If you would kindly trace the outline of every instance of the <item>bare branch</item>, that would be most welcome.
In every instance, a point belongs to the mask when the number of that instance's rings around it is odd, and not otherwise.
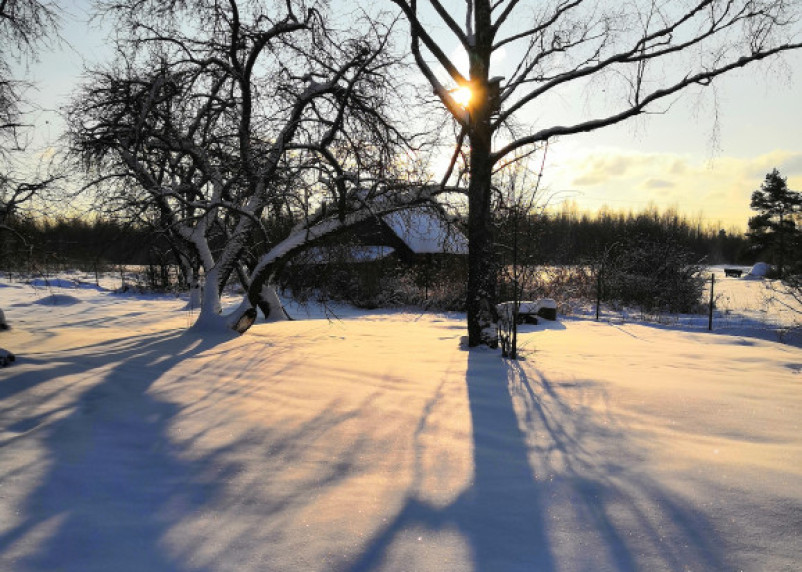
[[[715,78],[728,72],[785,51],[802,48],[802,43],[795,43],[782,46],[748,56],[744,56],[735,61],[717,68],[688,76],[669,86],[653,91],[645,96],[638,96],[630,107],[618,113],[601,118],[586,121],[570,126],[557,126],[541,130],[531,135],[515,140],[492,154],[491,159],[495,162],[513,151],[527,145],[550,139],[554,137],[592,131],[615,124],[645,112],[649,105],[681,91],[689,86],[696,84],[705,86],[710,84]]]

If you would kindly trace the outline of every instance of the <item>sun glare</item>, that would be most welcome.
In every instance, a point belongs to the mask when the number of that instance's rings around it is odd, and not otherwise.
[[[457,104],[464,108],[468,107],[471,100],[472,94],[470,88],[466,86],[461,86],[450,92]]]

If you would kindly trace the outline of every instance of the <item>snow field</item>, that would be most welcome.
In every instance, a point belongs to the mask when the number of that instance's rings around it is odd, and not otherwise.
[[[761,339],[639,325],[572,320],[521,327],[522,362],[506,362],[494,351],[460,349],[464,316],[344,310],[342,320],[329,321],[317,315],[293,322],[258,324],[240,338],[186,332],[191,319],[181,299],[114,295],[99,289],[58,287],[47,293],[73,297],[71,304],[41,305],[44,293],[18,283],[0,282],[0,303],[13,330],[0,333],[0,345],[17,353],[18,363],[0,371],[0,569],[5,570],[731,570],[796,570],[802,562],[802,434],[800,430],[802,349]]]

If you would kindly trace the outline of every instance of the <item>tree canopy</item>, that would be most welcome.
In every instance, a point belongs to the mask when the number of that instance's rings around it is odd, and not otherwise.
[[[787,179],[781,176],[776,168],[767,174],[760,188],[753,192],[750,205],[758,214],[750,219],[748,236],[755,247],[770,256],[777,266],[778,275],[784,277],[788,264],[800,261],[799,249],[802,244],[802,232],[797,224],[802,208],[802,194],[787,187]]]

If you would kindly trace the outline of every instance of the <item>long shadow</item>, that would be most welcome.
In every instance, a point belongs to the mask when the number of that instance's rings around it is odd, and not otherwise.
[[[473,432],[474,470],[471,486],[452,503],[444,507],[435,507],[416,498],[414,483],[405,504],[394,520],[382,530],[349,569],[355,571],[372,570],[381,566],[393,543],[404,530],[414,527],[435,531],[457,531],[468,544],[473,569],[479,571],[550,571],[556,569],[546,534],[545,513],[540,490],[534,478],[529,463],[525,436],[519,427],[511,397],[506,384],[504,366],[496,353],[475,350],[467,353],[468,364],[466,379]],[[437,569],[437,563],[429,563],[428,569]]]
[[[469,351],[466,379],[473,432],[474,468],[472,484],[452,504],[439,508],[421,500],[415,488],[423,479],[416,477],[397,516],[380,531],[350,567],[354,572],[386,568],[393,547],[410,529],[419,532],[457,531],[469,549],[469,568],[476,571],[635,570],[728,569],[723,542],[712,525],[699,510],[645,474],[638,465],[642,456],[622,425],[602,406],[607,398],[592,380],[555,384],[538,371],[498,359],[497,353]],[[426,569],[438,569],[438,563],[426,563]]]
[[[293,544],[284,523],[313,507],[321,490],[335,489],[358,471],[370,439],[368,435],[335,447],[334,462],[315,470],[292,474],[292,486],[287,486],[285,468],[309,462],[307,444],[321,440],[331,446],[326,437],[370,407],[377,394],[372,394],[356,407],[340,408],[337,403],[293,427],[232,425],[238,414],[215,404],[229,394],[246,400],[248,392],[260,389],[237,381],[240,370],[216,379],[213,366],[206,386],[197,386],[209,364],[228,363],[227,349],[213,349],[221,340],[176,333],[134,336],[59,352],[27,358],[27,364],[0,383],[5,400],[0,400],[0,452],[8,455],[0,465],[0,485],[43,474],[31,487],[0,488],[0,511],[5,509],[3,495],[13,504],[21,498],[17,520],[0,524],[0,570],[58,571],[138,571],[277,569],[263,554],[265,547]],[[264,344],[253,340],[252,361],[237,363],[244,373],[260,369],[276,352],[257,357]],[[194,392],[192,402],[172,403],[164,396],[183,391],[186,381]],[[32,445],[46,454],[35,459],[25,453]],[[205,351],[203,358],[174,370],[183,361]],[[244,353],[241,342],[232,349],[236,355]]]
[[[596,384],[588,380],[576,380],[561,384],[554,383],[543,373],[534,368],[534,380],[517,364],[512,364],[511,390],[524,404],[526,424],[541,429],[543,436],[533,448],[533,463],[537,472],[548,477],[552,505],[549,511],[560,520],[577,523],[590,554],[568,556],[586,568],[632,571],[656,568],[673,570],[694,569],[708,570],[737,569],[737,565],[728,561],[724,542],[713,524],[699,508],[659,483],[643,463],[644,454],[627,434],[628,429],[603,406],[600,414],[598,404],[606,404],[609,398]]]
[[[217,484],[195,478],[206,459],[184,461],[168,436],[169,425],[176,414],[176,405],[158,400],[148,391],[156,380],[191,353],[202,352],[219,342],[176,332],[164,336],[135,338],[120,349],[59,362],[50,368],[3,381],[3,398],[66,374],[80,376],[108,363],[116,363],[103,378],[61,409],[70,412],[60,419],[49,421],[44,415],[30,415],[6,426],[13,432],[40,431],[36,438],[48,455],[42,460],[49,468],[21,507],[21,520],[0,537],[0,564],[16,546],[40,535],[45,537],[35,550],[14,563],[14,569],[91,571],[110,570],[179,570],[183,567],[169,556],[161,543],[167,529],[214,496]]]

